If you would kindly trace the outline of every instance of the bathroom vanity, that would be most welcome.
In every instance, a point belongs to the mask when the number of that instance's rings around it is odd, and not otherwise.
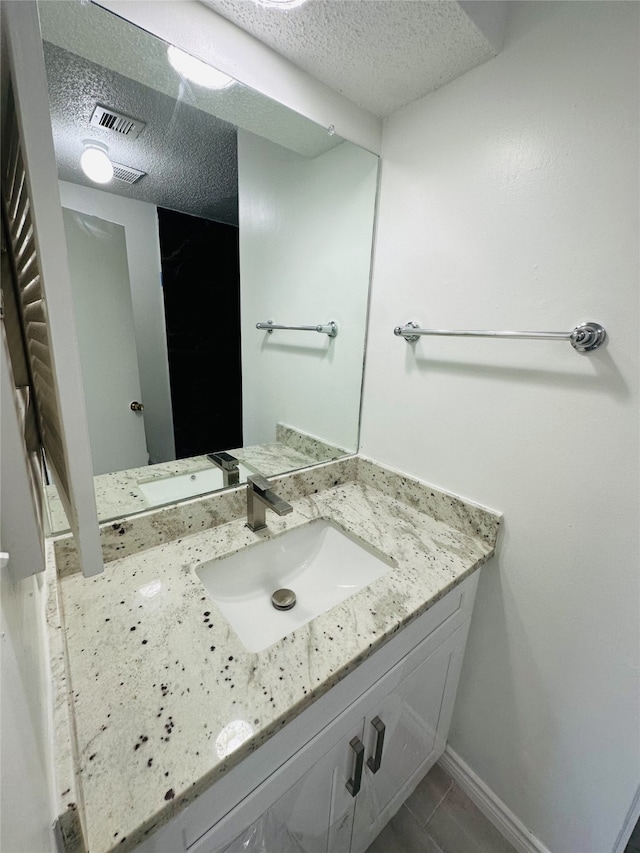
[[[477,582],[477,573],[446,596],[385,648],[373,656],[264,746],[164,828],[137,849],[142,853],[185,850],[212,853],[262,849],[257,842],[265,838],[281,853],[304,851],[329,851],[333,853],[363,853],[444,750]]]
[[[445,748],[480,566],[494,553],[500,517],[356,456],[277,478],[277,493],[292,504],[293,511],[281,519],[268,512],[266,530],[254,533],[245,526],[244,487],[102,526],[105,575],[87,580],[77,570],[68,538],[53,542],[58,565],[58,613],[50,613],[54,649],[60,649],[57,684],[60,826],[69,850],[81,850],[78,840],[94,853],[116,849],[155,853],[191,850],[206,853],[252,849],[242,843],[267,838],[281,851],[364,851]],[[247,649],[199,578],[204,566],[233,555],[241,559],[310,526],[321,518],[359,547],[387,562],[383,575],[256,653]],[[296,586],[295,571],[286,585]]]

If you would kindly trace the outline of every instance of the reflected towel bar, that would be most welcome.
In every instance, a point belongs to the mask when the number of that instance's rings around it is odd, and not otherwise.
[[[501,331],[453,330],[421,329],[418,322],[410,321],[394,329],[394,334],[405,339],[408,343],[415,343],[422,335],[442,336],[509,338],[556,340],[568,340],[576,350],[582,352],[590,352],[601,346],[607,339],[606,330],[600,324],[593,322],[583,323],[569,332]]]
[[[265,323],[258,322],[255,327],[259,330],[266,330],[269,334],[276,330],[290,330],[313,331],[326,334],[330,337],[336,337],[338,333],[338,327],[337,323],[333,321],[323,324],[304,326],[298,326],[278,325],[273,323],[273,321],[268,321]]]

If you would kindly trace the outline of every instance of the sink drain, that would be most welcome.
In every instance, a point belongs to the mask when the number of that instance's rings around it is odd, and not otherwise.
[[[271,601],[274,608],[278,610],[284,611],[292,609],[296,603],[296,594],[291,589],[281,588],[274,592],[271,597]]]

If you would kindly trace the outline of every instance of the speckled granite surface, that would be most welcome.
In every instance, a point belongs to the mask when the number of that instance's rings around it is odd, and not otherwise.
[[[110,561],[103,576],[86,580],[77,572],[60,577],[59,589],[68,661],[66,676],[72,711],[72,740],[77,763],[78,801],[82,802],[88,850],[97,853],[114,849],[129,850],[178,811],[347,674],[402,626],[421,614],[493,554],[500,516],[360,459],[350,459],[279,479],[277,491],[293,503],[294,511],[283,518],[268,514],[268,530],[253,534],[240,518]],[[246,651],[194,574],[198,563],[222,556],[322,517],[333,521],[398,562],[388,574],[259,654]],[[226,758],[220,747],[231,722],[246,722],[247,739]],[[300,482],[323,470],[313,486]],[[229,503],[233,493],[216,498]]]
[[[100,525],[103,558],[106,562],[162,544],[226,522],[246,516],[246,486],[239,486],[187,501],[126,517],[121,520]],[[278,491],[286,500],[291,501],[310,493],[351,480],[356,476],[356,457],[350,457],[272,479],[278,485]],[[53,539],[59,575],[65,575],[79,571],[75,542],[69,534]]]
[[[216,467],[204,455],[94,476],[94,484],[98,521],[114,520],[152,509],[139,488],[140,482]],[[233,449],[227,451],[246,465],[269,477],[336,459],[348,455],[348,451],[322,441],[301,431],[282,424],[276,424],[276,442]],[[46,489],[49,525],[52,534],[68,532],[70,528],[55,485],[48,485]]]
[[[354,452],[328,443],[314,436],[279,422],[276,426],[276,441],[302,453],[304,456],[312,458],[319,462],[331,461]]]
[[[55,567],[53,543],[49,540],[46,544],[47,579],[48,591],[46,606],[46,619],[48,631],[49,655],[52,678],[52,695],[55,754],[55,770],[54,783],[60,818],[57,828],[66,853],[86,853],[81,818],[84,812],[77,781],[73,731],[74,723],[71,712],[71,697],[67,673],[68,663]]]

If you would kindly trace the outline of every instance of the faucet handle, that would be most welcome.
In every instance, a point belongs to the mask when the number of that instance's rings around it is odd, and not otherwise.
[[[272,490],[273,484],[261,474],[255,473],[247,476],[247,526],[254,531],[266,528],[265,511],[267,507],[272,510],[280,517],[293,511],[293,507]]]
[[[229,471],[238,466],[239,460],[234,456],[223,451],[217,452],[207,454],[207,458],[214,464],[223,469]]]
[[[272,488],[273,484],[265,477],[259,473],[247,475],[247,485],[255,491],[262,494]]]

